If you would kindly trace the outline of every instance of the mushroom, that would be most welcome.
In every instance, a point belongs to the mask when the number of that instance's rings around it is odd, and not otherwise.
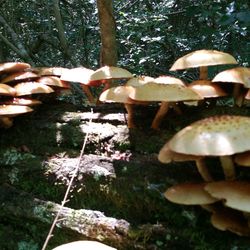
[[[153,81],[147,83],[140,86],[136,87],[134,92],[130,93],[129,97],[134,100],[138,101],[147,102],[161,102],[160,108],[158,110],[152,122],[151,128],[158,130],[162,120],[165,116],[168,111],[169,107],[169,103],[174,103],[182,101],[195,100],[200,100],[203,98],[192,90],[187,88],[183,82],[179,79],[174,77],[166,76],[163,78],[157,78]]]
[[[220,230],[225,231],[227,230],[240,236],[250,236],[250,229],[248,225],[247,221],[241,213],[235,210],[223,207],[220,207],[213,211],[211,218],[211,223],[215,228]]]
[[[54,90],[50,87],[41,83],[35,82],[23,82],[14,86],[14,87],[16,91],[16,96],[23,96],[35,94],[48,94],[54,92]]]
[[[103,66],[95,71],[91,74],[88,83],[85,85],[92,86],[99,86],[103,84],[104,84],[104,89],[103,87],[102,92],[111,87],[115,87],[113,85],[113,81],[116,80],[129,79],[133,77],[133,76],[130,72],[125,69],[119,67],[109,66]]]
[[[52,249],[53,250],[89,250],[116,250],[116,248],[111,247],[105,244],[95,241],[90,241],[84,240],[86,241],[76,241],[69,243],[64,244]]]
[[[68,69],[67,68],[59,67],[32,67],[32,68],[25,70],[31,72],[32,72],[40,76],[56,76],[60,77],[65,71],[66,73]]]
[[[3,96],[1,95],[6,96],[15,96],[16,91],[15,90],[15,89],[10,86],[6,84],[0,83],[0,95]]]
[[[247,89],[249,89],[250,87],[250,68],[242,67],[236,67],[238,68],[234,68],[223,71],[219,73],[213,78],[212,82],[230,83],[234,83],[233,96],[236,105],[240,106],[242,105],[244,98],[244,94],[242,90],[241,89],[242,86]]]
[[[223,200],[224,205],[233,209],[240,211],[249,213],[250,211],[250,183],[245,181],[219,181],[215,182],[207,183],[204,188],[212,197]]]
[[[235,155],[234,160],[235,163],[241,166],[248,167],[250,167],[250,151],[245,151],[247,152],[240,153]]]
[[[0,102],[1,105],[5,104],[6,105],[13,105],[30,106],[35,106],[41,104],[42,104],[42,102],[38,100],[33,99],[19,98],[15,97],[9,100]]]
[[[208,50],[202,49],[204,50],[199,50],[189,53],[182,57],[176,60],[170,69],[170,71],[182,70],[190,68],[194,68],[199,67],[200,73],[199,79],[202,80],[206,80],[208,77],[208,66],[216,65],[229,64],[237,64],[237,63],[234,57],[227,53],[215,50]]]
[[[0,105],[0,126],[6,128],[8,128],[12,126],[13,124],[13,117],[23,114],[28,113],[34,111],[30,107],[17,105]]]
[[[181,183],[183,184],[178,184],[168,188],[164,195],[168,200],[174,203],[186,205],[206,205],[214,203],[218,201],[219,200],[213,197],[208,193],[204,190],[206,183]]]
[[[84,67],[79,67],[77,68],[68,69],[67,71],[64,71],[60,78],[62,81],[75,82],[79,82],[81,85],[81,87],[85,93],[90,103],[95,103],[95,99],[90,89],[87,85],[89,81],[90,75],[95,71]]]
[[[40,77],[36,74],[31,72],[14,72],[16,73],[12,73],[12,74],[5,77],[0,81],[3,83],[7,83],[11,85],[13,84],[17,84],[18,82],[22,82],[27,81],[34,80]]]
[[[233,161],[231,156],[237,153],[244,152],[250,150],[250,117],[227,115],[222,115],[220,116],[216,116],[210,117],[197,121],[182,129],[170,139],[167,143],[170,150],[182,154],[201,156],[208,156],[219,157],[226,179],[235,179],[235,170]],[[205,174],[209,172],[202,163],[199,165],[198,170],[205,181],[211,181],[210,177]],[[204,162],[203,159],[198,161]],[[159,155],[162,154],[161,150]]]
[[[0,73],[8,73],[12,72],[21,71],[25,70],[31,67],[30,64],[22,62],[7,62],[5,63],[1,63],[0,66]]]

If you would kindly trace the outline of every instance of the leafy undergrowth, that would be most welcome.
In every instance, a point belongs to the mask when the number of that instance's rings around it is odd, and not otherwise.
[[[163,122],[161,131],[153,131],[149,129],[150,122],[157,107],[138,107],[136,117],[139,129],[128,130],[124,118],[124,109],[120,106],[101,106],[93,109],[94,119],[89,127],[89,120],[91,115],[90,108],[79,109],[68,104],[59,103],[54,105],[52,110],[50,105],[45,105],[29,116],[16,118],[14,126],[10,129],[1,131],[0,140],[0,149],[1,184],[6,183],[10,184],[16,188],[31,193],[35,197],[60,203],[62,199],[72,172],[77,158],[81,149],[86,132],[90,132],[85,152],[89,157],[98,158],[110,175],[92,173],[91,164],[84,166],[90,168],[89,172],[80,171],[74,183],[74,188],[67,206],[76,209],[84,208],[102,211],[107,216],[124,219],[130,222],[134,226],[129,235],[136,244],[140,243],[146,249],[177,249],[214,250],[220,249],[231,250],[249,250],[250,239],[241,237],[228,232],[219,231],[211,226],[209,213],[200,207],[176,205],[167,201],[162,193],[173,184],[191,181],[201,181],[200,177],[192,163],[176,163],[165,165],[158,162],[157,155],[160,149],[169,138],[180,129],[194,121],[214,114],[236,114],[249,115],[249,110],[245,108],[220,107],[210,108],[185,107],[182,115],[176,115],[172,110]],[[8,217],[1,213],[0,226],[0,249],[4,250],[23,249],[35,250],[40,249],[47,235],[50,225],[13,216]],[[70,241],[77,240],[80,236],[61,229],[56,229],[47,249],[51,249],[57,245]],[[221,178],[222,174],[217,166],[218,162],[212,158],[211,163],[213,173],[217,178]],[[237,169],[239,176],[250,177],[246,170]],[[152,225],[156,227],[152,233]]]

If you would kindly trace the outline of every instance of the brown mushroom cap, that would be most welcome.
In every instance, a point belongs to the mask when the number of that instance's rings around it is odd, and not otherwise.
[[[0,117],[12,117],[22,114],[26,113],[31,112],[34,110],[27,106],[11,105],[0,105]]]
[[[42,102],[38,100],[33,99],[17,98],[16,97],[12,99],[7,101],[4,101],[3,104],[8,105],[15,105],[30,106],[35,106],[41,104],[42,104]],[[0,102],[1,104],[3,103],[1,102]]]
[[[250,212],[250,184],[249,182],[237,181],[219,181],[217,182],[213,182],[206,184],[205,189],[209,194],[215,198],[219,199],[224,200],[225,207],[226,206],[240,211],[249,212]]]
[[[221,115],[207,118],[197,121],[188,126],[184,128],[172,137],[172,139],[168,143],[171,150],[179,153],[186,154],[196,155],[211,156],[224,156],[242,152],[246,151],[250,149],[250,117],[227,115]]]
[[[223,71],[219,73],[213,78],[212,82],[223,82],[238,83],[243,84],[246,88],[250,88],[250,68],[240,67],[236,67],[238,68],[234,68]]]
[[[198,50],[193,52],[189,53],[175,61],[175,62],[170,69],[170,71],[187,69],[188,68],[193,68],[198,67],[215,65],[226,64],[237,64],[237,63],[234,57],[227,53],[215,50]]]
[[[132,78],[133,76],[130,72],[125,69],[117,67],[111,66],[105,66],[103,67],[102,67],[93,72],[90,76],[90,82],[92,81],[96,81],[112,79],[121,79]]]
[[[170,187],[164,194],[164,195],[170,202],[186,205],[202,205],[211,204],[218,201],[217,199],[213,197],[208,193],[204,190],[206,183],[182,183],[184,184],[180,184]]]
[[[40,76],[61,76],[65,71],[66,73],[68,69],[67,68],[59,67],[34,67],[29,69],[30,72],[33,72]]]
[[[196,92],[204,98],[213,98],[220,97],[228,95],[227,94],[221,87],[216,84],[211,83],[211,81],[207,80],[196,80],[189,84],[188,87],[189,88]]]
[[[160,76],[154,79],[154,82],[158,84],[175,84],[185,86],[185,84],[182,80],[175,77],[170,76],[166,76],[162,75],[164,76]]]
[[[187,100],[200,100],[203,98],[200,96],[195,92],[185,86],[184,86],[177,84],[159,84],[154,82],[150,82],[139,87],[136,87],[134,92],[130,94],[129,98],[139,101],[158,101],[175,102]]]
[[[220,230],[225,231],[227,230],[232,232],[240,236],[250,236],[250,228],[249,228],[246,220],[243,215],[239,212],[232,209],[226,208],[220,208],[213,212],[211,218],[211,222],[214,227]]]
[[[52,87],[53,89],[53,87],[58,88],[70,88],[70,86],[67,82],[63,81],[59,78],[54,76],[45,76],[40,78],[36,81],[38,82]]]
[[[46,94],[54,92],[54,90],[50,87],[44,84],[36,82],[23,82],[18,84],[14,87],[16,91],[16,96],[21,96],[35,94]]]
[[[37,74],[30,72],[16,72],[9,75],[4,78],[3,78],[1,82],[4,83],[8,83],[17,82],[33,79],[35,79],[39,77]]]
[[[30,64],[21,62],[7,62],[5,63],[1,63],[0,66],[0,73],[8,73],[17,71],[21,71],[27,69],[31,67]]]
[[[84,67],[79,67],[77,68],[69,69],[63,72],[60,78],[64,81],[74,82],[78,82],[84,84],[88,84],[88,83],[90,79],[91,74],[93,74],[94,70],[89,69]]]
[[[95,241],[76,241],[74,242],[73,242],[61,245],[55,248],[52,249],[54,250],[117,250],[114,248],[99,242]]]
[[[14,96],[16,92],[15,89],[6,84],[1,84],[0,82],[0,95],[10,96]]]

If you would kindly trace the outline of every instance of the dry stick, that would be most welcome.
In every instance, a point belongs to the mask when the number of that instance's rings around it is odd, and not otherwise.
[[[89,133],[88,131],[85,136],[85,137],[82,148],[80,154],[78,162],[74,172],[71,178],[65,194],[63,200],[61,204],[61,206],[53,222],[46,239],[43,246],[41,250],[45,250],[49,241],[52,236],[52,234],[62,210],[62,209],[67,201],[70,190],[74,179],[79,169],[81,161],[82,156],[83,156],[87,141]],[[92,116],[89,121],[90,126],[92,121]],[[91,108],[91,114],[93,114],[93,110]]]

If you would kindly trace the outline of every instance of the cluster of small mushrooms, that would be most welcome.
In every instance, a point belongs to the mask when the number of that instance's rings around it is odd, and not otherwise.
[[[123,103],[127,112],[127,124],[130,129],[136,127],[133,112],[135,105],[145,105],[158,104],[159,106],[151,125],[152,129],[159,129],[162,121],[171,107],[178,113],[181,113],[179,102],[185,105],[197,105],[228,96],[233,97],[235,105],[241,106],[250,99],[250,68],[237,66],[223,71],[214,76],[212,80],[208,78],[208,67],[218,65],[236,65],[237,62],[234,57],[227,53],[215,50],[199,50],[187,54],[175,61],[169,71],[174,71],[199,68],[199,79],[187,84],[180,79],[169,75],[165,75],[157,77],[145,76],[135,76],[124,68],[110,66],[104,66],[96,70],[80,67],[71,69],[56,67],[50,67],[33,68],[27,63],[6,63],[0,64],[0,121],[2,126],[7,128],[12,126],[13,117],[22,114],[31,112],[33,107],[40,104],[41,100],[35,96],[43,94],[58,93],[65,90],[69,90],[72,82],[78,83],[87,97],[90,103],[94,104],[103,103]],[[250,117],[227,115],[222,115],[207,118],[193,123],[180,131],[164,145],[159,154],[159,161],[166,163],[177,161],[183,162],[188,161],[194,161],[200,174],[205,181],[201,183],[189,183],[179,184],[169,188],[165,193],[166,198],[174,203],[190,205],[200,205],[211,213],[211,223],[220,230],[228,230],[237,234],[250,236],[250,183],[237,180],[235,166],[250,166]],[[219,157],[225,177],[222,181],[215,181],[205,163],[206,157]],[[101,94],[96,98],[91,91],[91,87],[99,87],[102,86]]]

